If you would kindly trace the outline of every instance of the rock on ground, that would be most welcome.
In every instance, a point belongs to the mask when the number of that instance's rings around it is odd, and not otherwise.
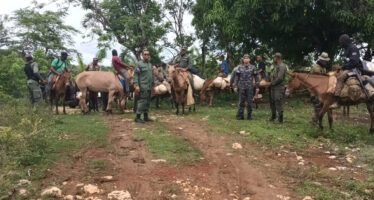
[[[50,187],[42,191],[41,196],[53,196],[60,197],[62,196],[62,192],[59,188],[55,187]]]
[[[108,199],[119,200],[132,200],[131,195],[128,191],[112,191],[112,192],[108,194]]]
[[[100,193],[101,191],[97,186],[90,184],[86,185],[83,187],[85,193],[91,194]]]
[[[233,149],[242,149],[243,148],[241,144],[237,143],[233,143],[232,146]]]

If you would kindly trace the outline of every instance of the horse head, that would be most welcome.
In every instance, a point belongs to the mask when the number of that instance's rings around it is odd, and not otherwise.
[[[286,91],[285,93],[286,97],[290,96],[294,91],[299,89],[303,86],[302,85],[300,81],[297,77],[297,74],[295,73],[290,73],[291,78],[290,79],[287,86],[286,87]]]
[[[58,85],[62,88],[66,88],[70,86],[71,82],[71,75],[70,71],[66,70],[64,70],[64,72],[60,75],[60,79],[58,80],[59,84]]]

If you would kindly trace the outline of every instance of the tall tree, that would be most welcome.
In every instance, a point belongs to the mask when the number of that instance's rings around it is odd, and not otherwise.
[[[170,43],[171,42],[167,42],[171,48],[172,48],[177,51],[183,46],[187,46],[187,47],[191,46],[194,41],[194,38],[192,34],[187,34],[185,29],[184,27],[185,17],[188,12],[190,12],[193,5],[193,1],[191,0],[164,0],[163,8],[167,13],[165,16],[168,21],[171,25],[171,31],[175,36],[175,41]]]
[[[43,13],[39,10],[44,6],[40,5],[35,5],[35,7],[30,9],[31,8],[20,9],[15,11],[13,19],[15,26],[14,30],[18,45],[22,50],[27,51],[34,51],[38,49],[43,49],[43,50],[47,56],[57,55],[62,50],[70,52],[76,51],[70,48],[69,47],[73,44],[73,40],[71,34],[74,33],[78,33],[78,31],[71,26],[65,24],[63,18],[67,15],[67,11],[46,11]]]
[[[240,51],[240,49],[253,50],[258,46],[266,45],[275,51],[279,51],[283,53],[288,60],[301,64],[304,63],[304,57],[311,53],[319,53],[326,50],[332,56],[337,55],[338,51],[338,38],[340,34],[347,33],[362,41],[372,44],[374,28],[374,0],[359,0],[355,1],[347,0],[298,0],[278,1],[256,0],[230,0],[226,1],[220,0],[197,0],[196,9],[201,9],[202,16],[197,17],[195,16],[194,20],[199,21],[203,21],[211,27],[214,33],[212,37],[221,47],[225,44],[234,44],[235,51]]]
[[[3,46],[8,46],[9,44],[9,37],[8,32],[5,27],[4,24],[4,20],[5,22],[6,17],[3,18],[0,14],[0,48],[5,47]]]
[[[93,0],[78,0],[84,8],[89,11],[85,18],[83,23],[85,27],[90,27],[95,35],[99,36],[99,42],[102,47],[108,47],[107,43],[111,42],[115,39],[135,56],[139,61],[142,50],[151,47],[157,46],[157,42],[161,40],[165,35],[167,29],[166,24],[162,21],[163,15],[161,12],[160,6],[155,0],[105,0],[101,1]]]

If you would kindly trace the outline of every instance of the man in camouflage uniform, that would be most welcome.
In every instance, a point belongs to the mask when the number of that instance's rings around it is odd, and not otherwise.
[[[89,91],[89,110],[93,110],[98,111],[98,94],[97,92]],[[85,71],[101,71],[101,66],[98,65],[98,58],[94,58],[92,63],[88,65],[85,69]]]
[[[327,53],[326,52],[322,52],[322,54],[318,57],[318,61],[317,62],[312,68],[310,72],[312,74],[318,74],[327,75],[327,71],[328,63],[330,60]],[[319,113],[322,107],[322,105],[317,96],[313,93],[311,93],[311,102],[313,103],[314,109],[314,115],[312,119],[313,122],[317,122]]]
[[[141,123],[154,121],[149,118],[148,114],[151,101],[151,92],[155,82],[154,79],[154,73],[153,68],[150,62],[150,52],[147,50],[143,50],[142,56],[143,60],[139,61],[136,67],[135,66],[134,77],[134,82],[135,92],[139,97],[139,99],[137,103],[137,114],[134,122]],[[141,119],[141,114],[144,114],[144,120]]]
[[[280,53],[276,53],[273,57],[274,65],[274,70],[272,76],[271,74],[270,93],[270,105],[272,114],[270,119],[268,120],[273,121],[276,119],[276,113],[278,113],[278,121],[279,123],[283,123],[283,98],[285,90],[284,84],[287,71],[287,66],[283,63],[282,56]]]
[[[237,115],[237,119],[240,120],[244,120],[244,109],[246,101],[247,103],[247,111],[248,113],[247,118],[248,120],[252,120],[252,107],[251,105],[253,101],[253,95],[254,97],[253,90],[253,78],[255,78],[255,84],[256,92],[258,92],[259,84],[259,79],[257,73],[256,67],[252,65],[250,65],[250,60],[249,55],[245,54],[243,58],[243,65],[239,67],[236,71],[235,79],[234,84],[234,90],[236,93],[239,92],[239,105]]]
[[[99,62],[98,58],[94,58],[92,63],[88,65],[85,69],[85,71],[101,71],[101,66],[98,65],[98,60]]]
[[[39,81],[40,81],[44,84],[46,84],[46,81],[44,80],[43,79],[39,73],[38,64],[34,61],[32,56],[30,55],[26,55],[26,59],[27,63],[24,68],[25,73],[27,77],[27,85],[30,95],[30,100],[32,104],[34,106],[41,103],[43,98],[42,91],[39,85]]]

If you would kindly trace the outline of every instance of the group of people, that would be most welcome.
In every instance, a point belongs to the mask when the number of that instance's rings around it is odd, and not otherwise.
[[[283,123],[283,100],[285,88],[285,79],[287,71],[287,66],[283,62],[281,53],[277,53],[273,56],[274,68],[272,72],[273,73],[269,73],[270,78],[266,78],[266,66],[262,59],[262,56],[257,56],[258,65],[258,69],[253,65],[250,64],[250,58],[248,54],[245,54],[242,59],[240,64],[233,70],[232,75],[232,87],[235,92],[239,94],[238,110],[236,116],[237,120],[244,120],[244,112],[245,106],[247,109],[247,120],[252,120],[252,106],[254,95],[259,92],[259,84],[260,80],[259,75],[260,74],[262,78],[269,81],[268,85],[270,88],[270,102],[271,114],[270,121],[275,121],[278,115],[278,122]],[[222,70],[226,67],[222,66]]]
[[[270,121],[274,121],[278,118],[278,123],[283,123],[283,101],[285,89],[285,79],[287,71],[287,67],[283,62],[282,53],[277,53],[273,55],[274,69],[270,72],[266,72],[266,65],[261,55],[257,56],[258,68],[251,64],[249,55],[245,54],[241,60],[239,65],[233,69],[231,79],[231,85],[234,91],[239,94],[238,107],[236,118],[239,120],[244,120],[244,109],[247,108],[247,119],[252,120],[252,104],[254,95],[259,92],[259,85],[260,77],[268,82],[270,89],[270,104],[271,112]],[[128,69],[134,68],[134,84],[135,92],[139,100],[138,102],[135,121],[141,123],[152,121],[148,115],[151,98],[151,91],[155,84],[155,80],[152,66],[150,62],[150,53],[147,49],[142,52],[142,60],[138,62],[135,67],[125,63],[119,58],[117,50],[112,50],[112,64],[114,68],[124,79],[124,90],[127,95],[130,91],[130,79]],[[70,68],[66,62],[68,55],[66,52],[62,52],[60,58],[55,58],[51,64],[50,70],[47,80],[44,80],[39,73],[38,65],[33,59],[32,55],[26,55],[26,59],[27,63],[24,68],[27,78],[27,84],[30,94],[32,104],[39,104],[42,100],[42,92],[39,85],[39,82],[46,84],[46,95],[48,97],[53,86],[54,79]],[[363,69],[358,48],[352,42],[348,35],[344,34],[339,38],[339,43],[344,49],[344,64],[342,68],[343,72],[338,75],[335,96],[339,96],[349,72],[356,69],[363,73],[374,75],[370,72]],[[192,64],[191,58],[188,56],[186,47],[182,47],[180,54],[174,60],[175,67],[186,69],[189,73],[200,75]],[[318,60],[311,70],[311,73],[326,74],[328,70],[328,63],[330,60],[327,53],[323,52],[318,58]],[[227,77],[229,73],[229,67],[224,56],[220,56],[221,68],[217,76]],[[101,71],[101,67],[98,64],[98,59],[94,58],[92,63],[85,68],[86,71]],[[312,94],[311,98],[317,113],[321,106],[316,96]],[[189,75],[190,84],[193,85],[193,79]],[[338,100],[333,107],[338,105]],[[145,116],[141,120],[141,114]]]

